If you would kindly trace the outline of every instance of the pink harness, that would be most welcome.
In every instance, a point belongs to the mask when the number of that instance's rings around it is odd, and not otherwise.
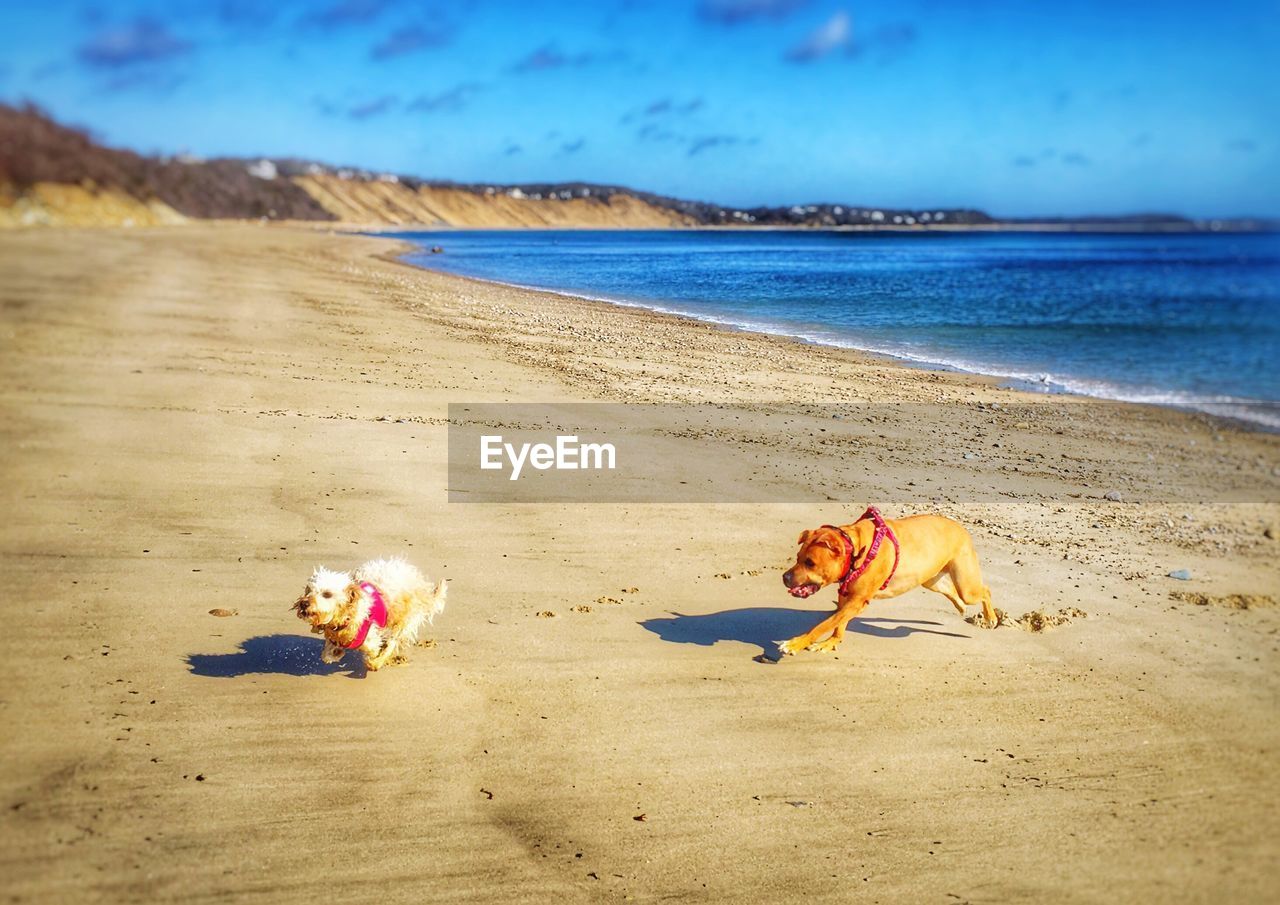
[[[876,507],[872,506],[855,522],[870,518],[875,526],[872,542],[861,564],[855,570],[853,566],[854,546],[850,537],[840,528],[830,525],[823,526],[839,533],[844,542],[849,564],[839,584],[839,592],[842,596],[847,594],[849,587],[865,573],[877,555],[886,535],[894,546],[895,556],[893,565],[887,578],[878,590],[883,590],[889,583],[896,572],[900,556],[900,548],[898,539],[881,515]]]
[[[385,627],[388,619],[388,611],[384,600],[378,588],[369,582],[361,582],[360,587],[371,597],[371,604],[367,616],[362,622],[354,640],[345,649],[357,649],[362,647],[373,624],[377,624],[381,628]]]

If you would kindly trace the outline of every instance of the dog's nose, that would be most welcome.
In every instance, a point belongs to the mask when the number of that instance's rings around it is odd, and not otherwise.
[[[793,579],[793,574],[791,570],[789,570],[783,574],[782,578],[784,585],[789,588],[792,587]]]

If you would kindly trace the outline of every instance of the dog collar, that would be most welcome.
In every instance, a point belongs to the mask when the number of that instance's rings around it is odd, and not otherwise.
[[[855,570],[854,565],[854,546],[852,540],[843,529],[830,525],[822,526],[838,532],[844,543],[848,563],[843,576],[839,582],[839,592],[842,596],[846,595],[850,586],[865,573],[877,555],[883,540],[887,537],[893,545],[895,552],[894,561],[888,576],[878,590],[883,590],[889,583],[896,572],[900,556],[900,546],[895,534],[885,521],[876,507],[871,506],[855,522],[869,519],[873,521],[875,528],[871,544],[861,564]]]
[[[360,588],[371,597],[371,602],[368,613],[362,622],[356,636],[352,642],[346,645],[346,649],[357,649],[362,647],[372,626],[376,623],[380,628],[385,627],[388,617],[388,612],[383,596],[376,586],[368,582],[360,582]]]

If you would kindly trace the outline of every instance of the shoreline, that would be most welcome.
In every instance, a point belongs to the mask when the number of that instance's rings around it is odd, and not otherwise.
[[[369,236],[398,242],[405,246],[401,251],[389,254],[384,258],[399,264],[445,277],[523,292],[536,293],[573,301],[603,305],[620,309],[645,311],[657,316],[684,322],[708,325],[733,333],[743,333],[780,340],[800,346],[842,351],[923,372],[937,372],[960,375],[1031,397],[1065,397],[1114,404],[1145,406],[1208,417],[1241,430],[1280,435],[1280,401],[1254,400],[1158,400],[1099,395],[1072,388],[1053,381],[1045,382],[1045,389],[1039,389],[1029,377],[974,370],[944,361],[918,358],[886,351],[808,337],[780,329],[775,331],[763,325],[719,319],[661,307],[659,302],[635,302],[561,289],[542,287],[458,273],[407,260],[408,255],[426,256],[426,248],[392,234],[360,233]],[[1245,414],[1230,410],[1250,407],[1260,411]]]
[[[422,269],[395,259],[403,243],[302,229],[194,226],[180,230],[50,231],[1,235],[0,382],[0,563],[15,593],[10,640],[20,658],[0,702],[11,726],[0,760],[0,863],[12,901],[312,902],[330,863],[299,855],[299,832],[380,841],[343,870],[343,881],[447,902],[794,899],[845,901],[855,889],[882,901],[1152,901],[1268,901],[1278,876],[1276,666],[1280,440],[1157,407],[1021,394],[979,379],[608,304],[511,289]],[[451,504],[448,500],[450,403],[542,403],[562,413],[578,402],[629,402],[689,412],[665,437],[673,464],[708,459],[725,481],[768,490],[765,503]],[[804,631],[830,610],[833,593],[798,602],[781,585],[800,530],[853,518],[872,502],[890,518],[927,510],[959,520],[971,534],[996,605],[1010,614],[1068,614],[1070,622],[1048,630],[976,628],[926,590],[872,604],[836,653],[759,662],[772,641]],[[364,678],[352,663],[330,666],[289,606],[317,563],[340,569],[397,552],[450,585],[448,606],[406,664]]]
[[[411,223],[399,224],[366,224],[338,221],[293,221],[286,224],[282,221],[280,225],[331,226],[338,223],[346,230],[372,235],[410,231],[435,232],[570,231],[739,232],[822,232],[900,235],[987,233],[1029,234],[1172,235],[1279,235],[1280,231],[1277,227],[1233,228],[1178,227],[1156,228],[1129,225],[1028,223],[1024,224],[958,224],[947,226],[896,225],[858,226],[815,226],[775,224],[763,225],[705,224],[685,226],[543,225],[516,226],[464,225]]]

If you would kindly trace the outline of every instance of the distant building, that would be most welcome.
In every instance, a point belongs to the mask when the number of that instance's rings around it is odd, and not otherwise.
[[[246,170],[250,175],[263,180],[273,180],[277,178],[278,174],[278,170],[276,165],[273,161],[264,158],[246,166]]]

